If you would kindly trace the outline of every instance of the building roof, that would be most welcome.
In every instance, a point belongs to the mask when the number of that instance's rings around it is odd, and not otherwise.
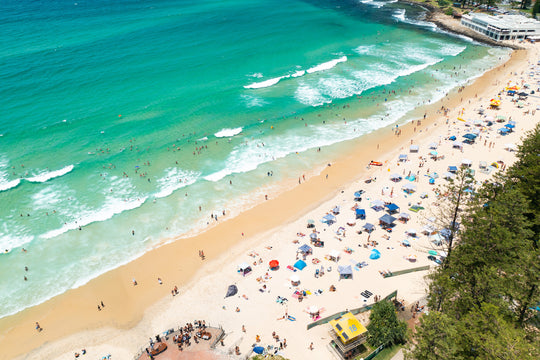
[[[341,341],[346,344],[355,340],[360,336],[368,332],[367,330],[351,312],[349,312],[329,322]]]
[[[469,15],[473,19],[484,23],[500,29],[511,29],[509,30],[528,28],[540,28],[540,22],[534,19],[530,18],[520,15],[498,15],[494,16],[482,13],[473,13]]]

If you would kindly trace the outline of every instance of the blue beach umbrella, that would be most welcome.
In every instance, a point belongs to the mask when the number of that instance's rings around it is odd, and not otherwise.
[[[262,354],[264,352],[264,348],[260,346],[257,346],[253,348],[253,352],[257,353],[258,354]]]
[[[375,260],[375,259],[379,259],[381,255],[379,251],[377,249],[373,249],[371,252],[370,257],[370,259]]]

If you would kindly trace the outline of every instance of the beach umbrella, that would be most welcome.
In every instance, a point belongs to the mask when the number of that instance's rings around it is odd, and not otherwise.
[[[456,139],[456,136],[453,135],[449,137],[448,140],[453,141],[457,140]]]
[[[433,142],[429,144],[429,148],[432,149],[436,149],[438,148],[438,144],[435,142]]]
[[[438,154],[438,152],[433,150],[432,152],[431,150],[429,154],[433,156],[437,156]]]
[[[358,199],[359,198],[362,196],[362,193],[357,191],[357,192],[354,193],[354,197]]]
[[[262,354],[264,351],[264,347],[259,346],[255,346],[253,349],[253,353],[254,352],[258,354]]]
[[[323,222],[331,222],[336,220],[335,216],[331,214],[328,214],[323,217]]]
[[[340,208],[341,207],[337,206],[331,211],[335,214],[339,214],[340,212]]]
[[[390,178],[393,181],[398,181],[402,179],[401,175],[400,175],[396,173],[395,173],[391,175]]]
[[[317,233],[313,232],[315,233],[312,233],[309,235],[312,240],[316,240],[318,237]]]
[[[515,128],[515,125],[509,123],[504,125],[506,126],[504,127],[511,129]]]
[[[433,250],[430,250],[428,253],[429,255],[436,256],[438,255],[437,251]]]
[[[417,231],[416,233],[416,229],[412,228],[411,228],[407,230],[407,233],[410,235],[416,235]]]
[[[471,140],[475,140],[477,136],[478,135],[476,135],[472,133],[468,133],[462,136],[465,138]]]
[[[435,172],[433,173],[428,174],[429,177],[433,179],[437,179],[439,177],[438,173]]]
[[[275,260],[271,260],[269,263],[270,268],[273,269],[279,267],[279,261]]]
[[[384,206],[384,202],[380,200],[375,200],[370,203],[371,207],[382,207]]]
[[[373,249],[370,254],[369,258],[373,260],[378,259],[379,259],[381,255],[379,251],[377,249]]]
[[[500,120],[505,121],[507,119],[506,116],[502,115],[497,115],[497,120]]]
[[[238,293],[238,289],[236,285],[230,285],[228,288],[227,292],[225,296],[225,298],[232,296],[233,296]]]
[[[410,246],[410,244],[409,240],[405,239],[402,241],[402,244],[406,246]]]
[[[296,275],[292,275],[290,278],[290,281],[295,283],[299,283],[300,281],[300,280],[299,276],[295,274]]]
[[[312,219],[308,219],[307,222],[309,224],[313,224],[316,222]]]
[[[315,305],[310,305],[312,306],[308,307],[307,312],[310,314],[315,314],[319,313],[320,309]]]

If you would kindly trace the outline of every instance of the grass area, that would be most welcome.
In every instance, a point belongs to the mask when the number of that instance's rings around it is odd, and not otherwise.
[[[387,348],[385,348],[378,353],[374,358],[374,360],[390,360],[400,349],[404,347],[403,345],[395,345],[395,346]],[[375,350],[375,349],[366,344],[366,351],[360,354],[355,357],[355,360],[359,360],[364,358],[368,355],[373,351]]]

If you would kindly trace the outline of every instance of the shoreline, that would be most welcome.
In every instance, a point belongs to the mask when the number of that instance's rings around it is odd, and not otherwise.
[[[150,309],[170,296],[170,288],[177,285],[184,290],[203,276],[220,269],[221,259],[233,249],[241,248],[258,243],[276,229],[300,219],[307,211],[312,211],[339,194],[341,190],[375,170],[366,171],[364,167],[374,156],[370,151],[382,144],[375,152],[379,157],[379,161],[389,160],[392,154],[398,152],[400,147],[407,145],[411,137],[425,137],[429,132],[415,133],[413,124],[409,123],[401,127],[403,132],[397,143],[390,126],[376,131],[359,139],[351,140],[352,150],[318,175],[272,199],[242,213],[236,217],[225,221],[192,238],[185,238],[151,251],[131,262],[94,279],[82,287],[71,290],[44,303],[0,320],[0,343],[3,349],[8,349],[2,356],[14,357],[28,352],[27,357],[36,356],[52,342],[81,331],[93,331],[106,327],[126,329],[135,327]],[[527,53],[514,51],[508,62],[488,71],[465,88],[461,94],[453,93],[450,100],[446,98],[425,107],[431,115],[442,104],[453,109],[460,104],[459,97],[474,98],[475,84],[484,82],[488,86],[480,87],[484,93],[494,79],[489,77],[495,72],[508,71],[512,67],[518,69]],[[422,129],[430,128],[434,131],[434,124],[440,116],[428,116],[422,123]],[[96,316],[95,304],[102,300],[107,305],[106,312],[99,313],[101,320]],[[36,319],[46,329],[36,337],[33,333]],[[202,263],[194,250],[204,249],[207,260]],[[136,278],[139,284],[134,287],[131,283],[131,278]],[[164,279],[164,285],[157,284],[157,277]],[[352,169],[350,163],[359,164]]]

